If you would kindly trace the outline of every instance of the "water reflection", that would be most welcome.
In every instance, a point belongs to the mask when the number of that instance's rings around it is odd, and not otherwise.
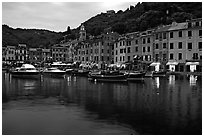
[[[94,130],[94,133],[98,134],[102,131],[105,133],[109,129],[101,127],[101,123],[108,124],[109,128],[116,130],[118,134],[120,130],[126,130],[123,127],[133,130],[137,133],[142,134],[201,134],[202,120],[202,92],[201,83],[197,82],[190,82],[189,84],[189,79],[172,75],[167,78],[158,77],[151,79],[152,78],[145,79],[145,83],[130,82],[132,83],[105,83],[88,81],[87,78],[81,77],[74,77],[68,76],[63,79],[45,78],[44,76],[42,81],[32,81],[13,79],[9,83],[9,78],[4,75],[3,88],[3,101],[8,100],[3,103],[4,112],[13,102],[12,97],[22,95],[29,91],[34,97],[35,103],[27,101],[26,104],[31,103],[33,108],[40,113],[43,109],[47,107],[46,111],[52,114],[45,119],[39,119],[45,122],[49,123],[54,116],[57,120],[61,116],[61,126],[55,128],[60,128],[69,127],[71,132],[67,132],[67,130],[60,130],[60,132],[67,134],[77,134],[80,129],[82,128],[87,130],[86,134],[93,134],[92,130],[94,126],[100,125],[99,127],[104,130],[98,131]],[[8,122],[11,117],[3,115],[4,122],[2,126],[8,128],[13,122]],[[23,107],[24,112],[26,115],[27,109],[20,102],[23,100],[17,100],[15,107]],[[85,126],[87,127],[81,125],[81,120],[90,123]],[[48,130],[49,128],[44,127],[47,133],[54,133]],[[75,119],[71,123],[66,119]],[[43,100],[35,97],[43,96]],[[31,120],[38,120],[38,118],[31,118]],[[115,129],[113,125],[120,126]],[[128,133],[132,133],[130,132],[124,132],[120,134]],[[61,108],[56,110],[52,108]],[[191,77],[190,76],[190,81],[193,81]],[[35,127],[39,125],[31,125]],[[192,83],[197,86],[192,86]],[[69,113],[69,116],[64,115]],[[42,115],[49,115],[45,113]],[[76,119],[76,113],[78,114]]]
[[[196,85],[197,77],[198,76],[190,75],[189,82],[190,80],[190,86],[195,86]]]

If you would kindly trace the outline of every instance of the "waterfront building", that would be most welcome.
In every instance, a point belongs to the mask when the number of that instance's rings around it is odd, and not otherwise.
[[[144,31],[140,33],[140,43],[139,43],[142,49],[141,55],[142,59],[142,68],[143,70],[147,70],[147,69],[150,64],[150,66],[154,66],[156,65],[150,63],[153,63],[153,51],[154,35],[154,30],[149,29],[149,30]],[[157,68],[156,66],[155,69]]]
[[[6,61],[7,49],[6,47],[2,47],[2,60],[3,62]]]
[[[49,49],[42,49],[42,59],[45,63],[46,62],[51,60],[51,50]]]
[[[119,34],[115,32],[110,31],[106,31],[108,32],[104,33],[101,35],[102,37],[99,42],[99,53],[100,57],[99,55],[100,64],[104,64],[108,65],[114,63],[114,42],[119,38]]]
[[[9,62],[11,62],[15,61],[15,56],[16,52],[15,54],[16,50],[16,47],[14,46],[7,46],[6,49],[6,56],[5,60]]]
[[[158,64],[159,64],[157,68],[157,70],[163,69],[164,71],[166,68],[166,64],[168,61],[168,51],[169,39],[168,34],[169,36],[168,30],[171,26],[172,25],[167,25],[165,26],[160,26],[156,29],[154,33],[153,54],[153,60],[155,65]]]
[[[141,55],[141,46],[139,46],[140,40],[140,33],[138,32],[134,32],[130,33],[127,33],[126,36],[126,52],[127,50],[125,58],[125,62],[129,62],[134,60],[135,57],[140,57]]]
[[[115,40],[119,35],[117,33],[111,32],[107,32],[98,36],[87,39],[89,40],[79,42],[76,49],[77,50],[76,54],[77,58],[77,61],[81,62],[83,64],[98,64],[96,65],[100,68],[103,68],[112,62],[113,62],[113,53],[114,49],[113,45]]]
[[[56,44],[51,47],[51,54],[53,61],[55,61],[66,62],[68,59],[67,51],[67,47],[68,43],[63,43],[61,44]]]
[[[18,46],[16,48],[16,55],[15,53],[16,57],[15,58],[17,63],[24,63],[27,59],[28,57],[27,48],[26,44],[18,44]]]
[[[125,63],[126,50],[126,46],[127,42],[126,44],[126,39],[125,35],[121,36],[116,40],[116,42],[114,44],[114,63],[118,65],[120,65],[124,63]]]
[[[182,23],[177,23],[173,22],[171,27],[168,29],[169,33],[169,62],[166,64],[169,65],[169,70],[172,71],[178,71],[182,72],[186,71],[189,72],[193,72],[200,69],[200,63],[202,59],[202,26],[201,28],[202,20],[200,19],[195,19],[197,20],[193,20]]]
[[[187,29],[188,27],[186,34],[187,34],[186,37],[187,40],[186,43],[187,50],[185,54],[186,58],[186,71],[189,72],[193,72],[197,71],[201,72],[202,71],[201,67],[202,63],[202,19],[200,18],[201,19],[197,19],[189,20],[187,22]]]
[[[37,58],[37,48],[29,48],[28,51],[28,56],[29,54],[28,58],[29,62],[34,63],[36,63],[38,61]]]

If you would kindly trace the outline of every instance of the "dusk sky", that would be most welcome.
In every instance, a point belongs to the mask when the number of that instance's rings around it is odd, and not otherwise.
[[[60,31],[65,31],[68,25],[72,28],[71,29],[78,27],[79,25],[92,17],[102,12],[104,13],[108,10],[115,10],[116,12],[119,10],[126,10],[131,5],[135,5],[137,4],[136,0],[135,2],[125,2],[109,1],[106,1],[102,2],[3,2],[2,5],[2,24],[6,24],[14,28],[26,28],[47,29],[53,31],[59,32]]]

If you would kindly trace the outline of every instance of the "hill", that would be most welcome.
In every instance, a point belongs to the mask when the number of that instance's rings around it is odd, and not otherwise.
[[[117,32],[120,34],[137,31],[141,31],[161,25],[164,25],[169,24],[173,21],[180,22],[184,22],[188,19],[197,18],[201,18],[202,16],[202,3],[200,2],[177,2],[173,3],[167,2],[144,2],[142,3],[138,3],[134,6],[131,6],[124,11],[121,10],[114,14],[110,15],[107,13],[102,13],[95,16],[84,22],[87,32],[88,33],[92,35],[100,35],[103,30],[107,28],[111,28],[112,30]]]
[[[34,29],[22,29],[20,28],[14,29],[6,25],[2,25],[2,44],[3,46],[10,45],[18,45],[18,43],[22,43],[27,44],[28,47],[38,47],[42,46],[44,47],[48,47],[56,43],[60,42],[63,38],[63,33],[57,33],[53,31],[46,30]]]

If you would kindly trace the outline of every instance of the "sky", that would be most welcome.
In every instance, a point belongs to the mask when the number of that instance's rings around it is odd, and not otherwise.
[[[53,31],[60,32],[66,31],[68,25],[72,29],[76,28],[77,27],[82,23],[102,12],[104,13],[108,10],[115,10],[116,12],[119,10],[123,10],[123,11],[130,7],[130,5],[136,5],[137,3],[136,1],[132,2],[128,2],[112,0],[106,0],[108,1],[98,2],[43,2],[3,2],[2,5],[2,23],[14,28],[25,28],[29,29],[32,28],[41,29],[45,29]]]

